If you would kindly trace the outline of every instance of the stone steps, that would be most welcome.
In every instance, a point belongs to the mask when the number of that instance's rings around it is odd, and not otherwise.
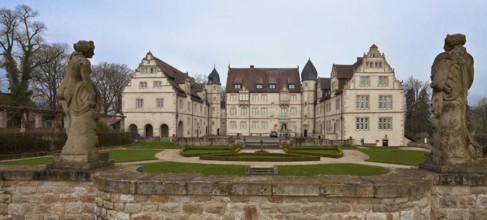
[[[255,167],[247,166],[245,172],[246,175],[276,175],[278,174],[278,170],[277,166],[269,167]]]

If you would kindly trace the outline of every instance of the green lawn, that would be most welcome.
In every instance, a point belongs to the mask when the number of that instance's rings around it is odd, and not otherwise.
[[[145,173],[155,173],[153,174],[162,173],[196,173],[204,175],[244,175],[245,171],[245,166],[241,165],[222,165],[200,164],[185,163],[171,162],[160,162],[156,163],[143,164]]]
[[[396,147],[382,147],[384,148],[379,148],[359,149],[370,157],[367,161],[376,162],[396,164],[416,166],[423,162],[426,152],[421,151],[409,150],[402,150]]]
[[[124,150],[126,149],[122,149],[120,150],[111,150],[109,151],[109,155],[110,159],[115,160],[113,161],[117,163],[124,162],[143,161],[146,160],[155,160],[155,154],[159,152],[161,150],[134,150],[130,149]]]
[[[353,164],[317,164],[315,165],[287,165],[279,166],[279,175],[284,176],[303,176],[326,175],[343,175],[366,176],[372,176],[384,174],[385,171],[383,167],[372,166]]]
[[[317,165],[293,165],[279,166],[279,176],[304,176],[327,175],[344,175],[367,176],[379,175],[384,174],[384,168],[381,167],[352,164],[321,164]],[[245,166],[241,165],[222,165],[200,164],[181,163],[173,162],[163,162],[159,163],[143,164],[145,173],[159,174],[162,173],[193,173],[205,175],[231,175],[240,176],[244,175],[245,170]]]
[[[52,156],[45,156],[47,157],[43,157],[26,159],[11,161],[4,161],[0,162],[0,165],[6,165],[10,166],[21,165],[28,165],[32,166],[37,165],[44,165],[49,164],[53,162]]]

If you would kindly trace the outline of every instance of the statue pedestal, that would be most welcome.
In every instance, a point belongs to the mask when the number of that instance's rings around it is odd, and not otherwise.
[[[432,171],[438,173],[454,173],[475,174],[487,174],[487,168],[483,167],[471,166],[455,166],[439,165],[427,163],[422,163],[418,166],[423,169]]]
[[[109,152],[105,152],[101,153],[95,153],[94,155],[78,154],[57,154],[53,155],[54,162],[47,165],[47,169],[71,169],[84,170],[88,170],[106,167],[115,165],[114,164],[113,160],[109,160]]]

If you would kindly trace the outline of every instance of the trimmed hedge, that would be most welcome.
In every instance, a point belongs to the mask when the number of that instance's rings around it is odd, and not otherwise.
[[[0,134],[0,155],[12,155],[30,153],[45,153],[53,151],[61,150],[65,143],[67,138],[66,134],[64,132],[60,133],[42,132],[27,132],[23,133],[17,132],[4,132]],[[102,132],[98,134],[99,146],[103,146],[126,145],[132,142],[131,134],[126,132]],[[53,149],[51,149],[51,142],[53,146]]]
[[[320,157],[315,156],[311,156],[292,154],[268,153],[264,154],[244,153],[240,153],[238,154],[226,154],[210,155],[206,155],[200,156],[200,159],[205,160],[233,161],[256,161],[265,162],[294,161],[319,161]]]
[[[344,156],[343,150],[337,147],[284,147],[283,150],[287,153],[297,154],[301,155],[316,156],[321,157],[336,158],[340,158]],[[312,151],[321,150],[336,150],[335,154],[328,153],[322,152],[324,153],[310,152],[305,152],[308,150],[314,150]]]
[[[185,148],[180,151],[180,155],[184,156],[185,157],[191,157],[207,155],[222,154],[236,153],[242,149],[238,146],[229,147],[227,146],[186,146]],[[203,151],[199,153],[191,153],[191,151]]]

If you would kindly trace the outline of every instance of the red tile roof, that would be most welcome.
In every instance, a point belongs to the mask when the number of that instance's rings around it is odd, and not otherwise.
[[[295,85],[294,89],[289,89],[289,92],[293,93],[297,93],[301,92],[301,84],[299,76],[299,72],[298,68],[255,68],[252,66],[249,68],[229,68],[228,73],[226,89],[227,89],[227,93],[235,93],[239,92],[239,89],[235,89],[235,84],[241,84],[241,88],[245,87],[251,93],[278,93],[285,85],[287,89],[289,84],[293,84]],[[269,88],[269,84],[276,84],[276,89],[271,89]],[[262,88],[258,89],[256,84],[262,84]]]

